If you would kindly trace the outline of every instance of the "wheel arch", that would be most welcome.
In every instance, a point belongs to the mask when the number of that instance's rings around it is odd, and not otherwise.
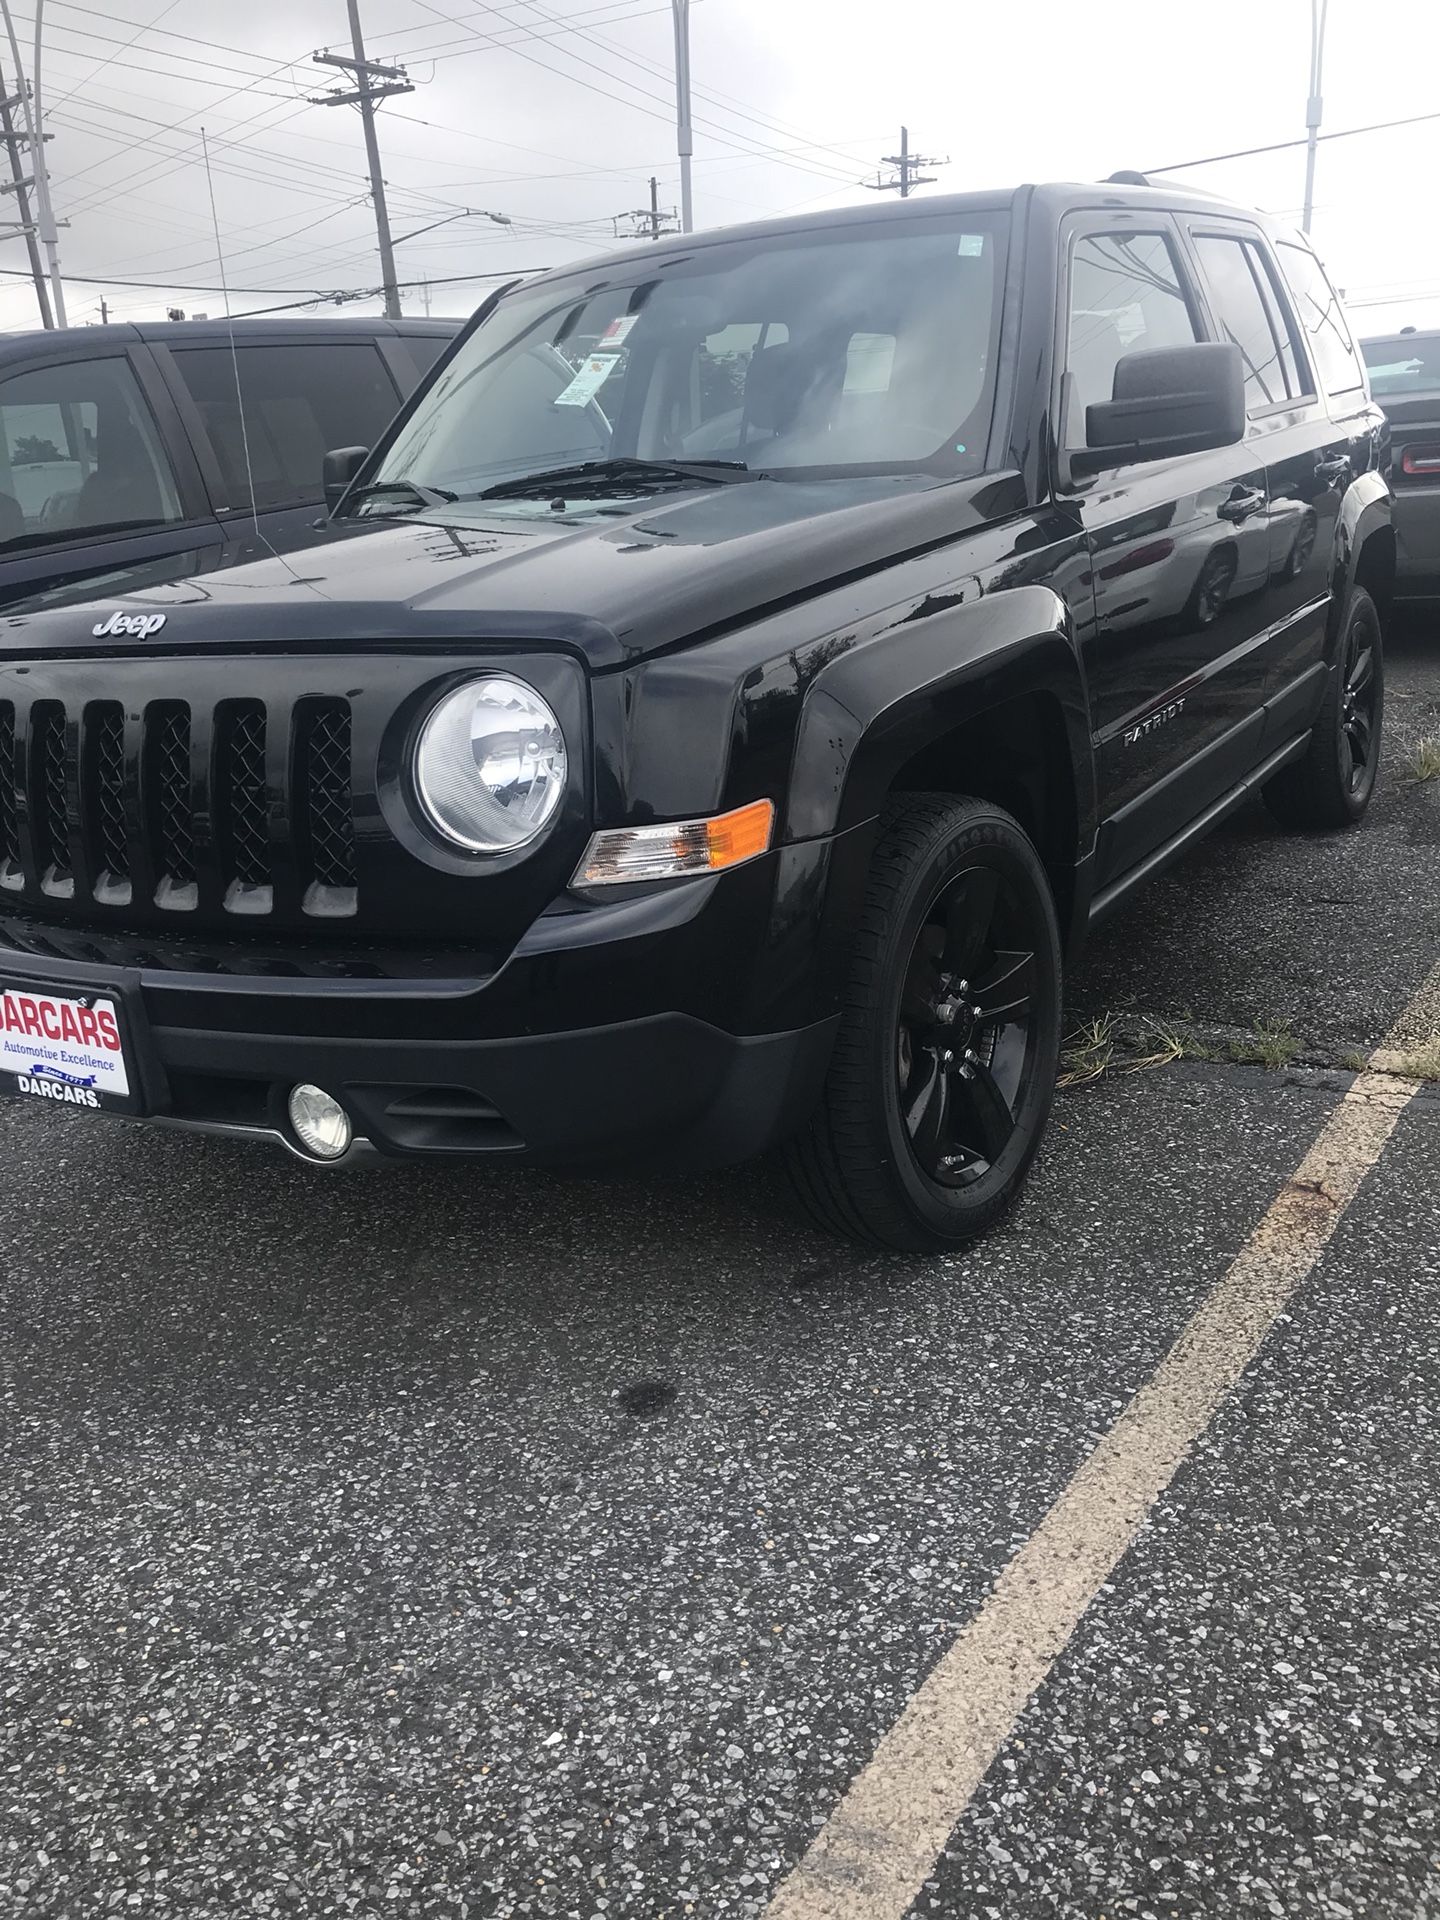
[[[1077,864],[1094,835],[1096,796],[1085,683],[1067,607],[1051,589],[1033,584],[960,606],[844,654],[828,665],[809,688],[800,725],[784,835],[793,839],[840,832],[877,816],[891,793],[911,791],[943,792],[989,800],[1015,815],[1035,843],[1050,877],[1062,926],[1068,924],[1075,902]]]
[[[1350,592],[1355,585],[1363,587],[1375,602],[1383,623],[1389,620],[1396,573],[1396,544],[1393,523],[1393,498],[1387,480],[1374,470],[1362,475],[1347,488],[1337,519],[1331,569],[1332,598],[1328,634],[1331,643],[1337,638]]]

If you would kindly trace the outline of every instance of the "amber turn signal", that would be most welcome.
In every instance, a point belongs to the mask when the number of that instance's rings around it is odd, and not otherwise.
[[[605,830],[595,833],[571,883],[578,888],[648,881],[723,870],[753,859],[768,850],[774,829],[774,805],[766,798],[713,818]]]

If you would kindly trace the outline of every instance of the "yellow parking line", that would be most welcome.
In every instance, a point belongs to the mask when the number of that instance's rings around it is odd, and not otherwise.
[[[903,1920],[999,1749],[1194,1443],[1248,1365],[1277,1316],[1315,1264],[1365,1177],[1374,1168],[1417,1084],[1394,1076],[1397,1037],[1413,1033],[1415,1008],[1433,999],[1440,979],[1438,966],[1367,1065],[1347,1092],[1231,1267],[1199,1307],[1150,1378],[1069,1482],[1031,1537],[1001,1572],[990,1595],[917,1690],[767,1909],[767,1920]]]

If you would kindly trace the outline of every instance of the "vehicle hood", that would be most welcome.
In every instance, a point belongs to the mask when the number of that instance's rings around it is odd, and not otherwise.
[[[597,670],[684,645],[913,553],[943,545],[1024,504],[1018,475],[938,482],[930,475],[815,481],[763,479],[633,499],[571,501],[562,512],[532,500],[462,503],[400,519],[336,524],[333,537],[305,550],[213,573],[161,578],[153,561],[130,577],[123,572],[10,607],[0,625],[0,655],[113,651],[184,654],[206,645],[294,650],[338,644],[395,647],[459,640],[533,643],[581,652]]]

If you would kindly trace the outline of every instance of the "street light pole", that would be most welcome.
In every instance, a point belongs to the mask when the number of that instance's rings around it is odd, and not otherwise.
[[[693,231],[693,212],[691,170],[693,148],[690,97],[689,0],[671,0],[674,26],[677,121],[677,150],[680,168],[681,212],[681,231],[687,233]]]
[[[484,218],[503,226],[511,226],[512,222],[509,216],[485,210],[474,210],[465,208],[445,216],[420,228],[395,238],[390,242],[393,248],[458,219],[468,217]]]
[[[1307,137],[1306,169],[1302,229],[1308,236],[1312,224],[1317,145],[1323,112],[1323,101],[1321,93],[1324,44],[1329,0],[1311,0],[1311,56],[1309,90],[1306,115]]]

